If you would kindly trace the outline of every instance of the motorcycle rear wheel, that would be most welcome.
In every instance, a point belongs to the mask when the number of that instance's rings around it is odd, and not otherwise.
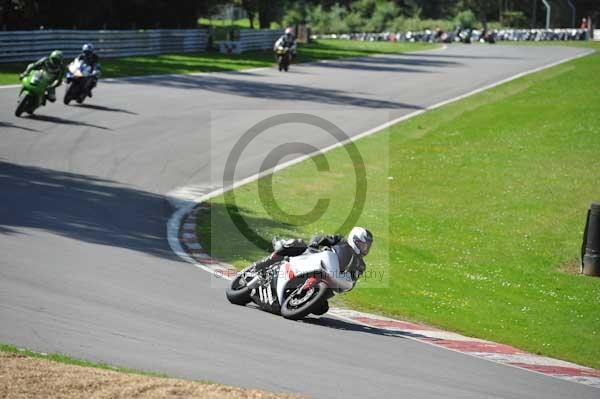
[[[284,318],[292,320],[299,320],[305,317],[311,313],[317,314],[324,309],[324,303],[327,299],[329,288],[325,282],[320,282],[312,287],[309,291],[313,290],[313,292],[303,294],[309,296],[308,298],[302,297],[302,294],[294,292],[285,299],[281,307],[281,314]],[[297,306],[294,302],[298,303]]]
[[[226,290],[226,296],[230,303],[243,306],[251,302],[251,296],[250,298],[251,290],[246,286],[245,282],[241,283],[244,277],[244,273],[239,273],[234,279]]]

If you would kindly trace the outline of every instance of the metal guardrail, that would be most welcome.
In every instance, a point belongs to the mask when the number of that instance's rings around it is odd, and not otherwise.
[[[246,51],[259,50],[270,50],[277,39],[283,34],[283,30],[259,29],[241,29],[239,32],[239,40],[231,40],[219,42],[219,48],[221,53],[228,53],[239,54]]]
[[[423,31],[392,32],[374,33],[359,33],[345,34],[317,35],[312,37],[317,38],[326,38],[369,41],[389,41],[434,42],[438,41],[447,42],[460,41],[459,34],[463,34],[468,31],[456,32],[445,32],[440,34],[431,30]],[[573,40],[585,40],[589,39],[589,31],[582,29],[500,29],[485,32],[487,38],[491,37],[496,41],[539,41],[558,40],[562,41]],[[483,38],[484,31],[479,30],[474,30],[470,31],[470,40],[477,41]]]
[[[46,55],[51,51],[57,49],[62,50],[67,58],[73,57],[79,53],[83,44],[88,42],[93,43],[101,57],[110,57],[187,52],[201,52],[206,50],[208,39],[208,31],[201,29],[158,29],[154,30],[48,30],[22,31],[8,31],[0,32],[0,63],[23,61],[32,61]]]

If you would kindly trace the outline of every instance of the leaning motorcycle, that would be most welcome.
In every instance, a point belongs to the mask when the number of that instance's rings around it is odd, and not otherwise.
[[[287,72],[289,68],[290,62],[290,52],[288,47],[280,46],[278,46],[275,51],[277,60],[278,67],[279,71],[283,70]]]
[[[91,81],[98,78],[100,74],[99,66],[93,68],[82,60],[77,58],[68,65],[66,77],[67,88],[66,88],[63,102],[66,106],[73,100],[80,104],[84,102],[85,98],[89,96],[89,88],[92,83]]]
[[[322,315],[329,310],[328,299],[339,293],[351,290],[354,285],[340,270],[341,260],[333,249],[327,248],[321,251],[307,253],[300,255],[286,258],[270,266],[261,268],[255,264],[243,270],[235,277],[226,291],[226,295],[231,304],[244,305],[253,302],[262,309],[282,316],[287,319],[298,320],[311,314]]]
[[[22,88],[19,94],[15,116],[20,117],[24,111],[32,115],[36,109],[42,105],[44,105],[44,99],[47,88],[50,82],[48,74],[43,70],[32,70],[29,74],[21,79]]]

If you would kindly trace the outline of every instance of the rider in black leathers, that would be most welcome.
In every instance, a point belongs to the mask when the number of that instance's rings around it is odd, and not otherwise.
[[[92,97],[92,89],[97,86],[98,79],[100,75],[100,68],[99,59],[98,55],[94,51],[94,47],[91,43],[83,44],[82,51],[77,57],[77,59],[82,61],[86,64],[92,68],[93,74],[91,78],[86,82],[86,87],[87,93],[90,98]]]

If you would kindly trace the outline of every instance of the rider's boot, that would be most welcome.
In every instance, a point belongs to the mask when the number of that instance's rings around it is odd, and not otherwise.
[[[87,88],[87,95],[91,98],[93,97],[92,90],[92,89],[96,87],[97,83],[97,81],[96,79],[92,79]]]
[[[47,92],[45,98],[49,101],[53,103],[56,101],[56,96],[54,91],[52,90]],[[45,106],[45,101],[44,104]]]

